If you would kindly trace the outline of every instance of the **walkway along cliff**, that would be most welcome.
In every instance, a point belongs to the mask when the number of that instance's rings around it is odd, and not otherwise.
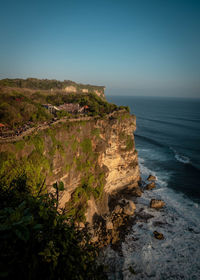
[[[117,241],[116,232],[116,228],[124,224],[128,216],[133,215],[135,208],[135,204],[126,198],[122,199],[125,196],[123,190],[132,195],[140,196],[141,192],[138,186],[140,175],[138,164],[138,157],[135,148],[134,137],[133,133],[136,127],[136,118],[125,110],[118,110],[110,114],[103,117],[94,117],[87,120],[77,119],[73,121],[66,120],[61,122],[53,123],[49,126],[41,130],[35,130],[32,134],[24,136],[23,139],[0,143],[0,176],[6,186],[14,179],[22,174],[26,174],[28,184],[35,187],[33,191],[37,192],[40,187],[44,185],[48,191],[53,192],[54,190],[52,186],[56,182],[64,186],[64,190],[60,193],[59,204],[60,209],[65,209],[67,217],[73,217],[81,228],[85,228],[86,224],[92,225],[93,242],[97,241],[102,245]]]

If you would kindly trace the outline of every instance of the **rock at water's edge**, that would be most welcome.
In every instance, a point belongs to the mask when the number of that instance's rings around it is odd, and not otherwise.
[[[123,210],[124,214],[129,215],[133,215],[136,208],[135,204],[134,203],[134,202],[129,200],[127,204],[124,206]]]
[[[145,189],[147,190],[151,190],[156,187],[155,182],[154,181],[146,185]]]
[[[165,203],[164,201],[155,199],[151,199],[150,206],[152,208],[159,209],[163,207],[164,207]]]
[[[142,196],[142,192],[140,188],[138,187],[136,187],[132,189],[131,195],[132,195],[136,197],[141,197]]]
[[[165,239],[164,238],[164,235],[163,234],[156,231],[153,232],[155,238],[161,240]]]
[[[155,181],[156,179],[156,177],[150,174],[148,178],[146,179],[149,181]]]

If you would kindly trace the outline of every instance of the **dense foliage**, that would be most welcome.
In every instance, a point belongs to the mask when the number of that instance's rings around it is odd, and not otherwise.
[[[38,89],[43,90],[58,89],[62,89],[68,86],[72,86],[76,87],[77,90],[82,90],[80,89],[86,88],[90,91],[99,90],[104,90],[104,87],[102,86],[96,86],[90,85],[78,84],[74,82],[69,80],[60,81],[53,79],[54,80],[43,79],[29,78],[27,79],[4,79],[0,80],[0,86],[18,87],[21,88]]]
[[[30,121],[34,124],[34,123],[43,122],[51,119],[52,115],[44,108],[42,106],[40,103],[34,100],[34,97],[32,98],[22,93],[13,91],[15,92],[9,93],[0,93],[0,122],[12,128],[19,126]]]
[[[96,256],[96,251],[89,243],[89,237],[76,229],[73,223],[66,219],[65,214],[57,210],[57,204],[59,193],[63,188],[62,184],[55,184],[55,195],[49,194],[43,194],[42,186],[37,195],[33,196],[26,182],[26,177],[23,176],[18,179],[11,182],[9,188],[5,188],[1,183],[0,201],[0,278],[5,280],[12,279],[44,279],[52,280],[63,279],[105,279],[102,268],[96,264],[95,260]]]
[[[11,128],[15,128],[21,126],[25,123],[30,122],[33,124],[47,121],[56,116],[51,114],[41,105],[49,103],[56,106],[66,103],[77,103],[81,106],[87,106],[87,111],[88,115],[93,116],[100,115],[101,117],[116,110],[123,109],[129,110],[129,108],[122,106],[118,107],[115,105],[107,102],[104,97],[104,86],[99,86],[78,84],[72,81],[66,80],[62,81],[43,79],[30,78],[26,79],[4,79],[0,80],[0,122]],[[58,111],[56,118],[69,117],[71,116],[65,111]],[[65,92],[65,87],[72,87],[76,89],[76,93]],[[100,98],[97,93],[101,95]]]
[[[83,106],[87,105],[88,107],[88,114],[92,116],[96,116],[98,115],[103,116],[112,112],[118,109],[117,105],[108,102],[99,97],[95,94],[90,93],[88,94],[74,94],[62,95],[64,94],[51,95],[47,96],[47,101],[50,103],[54,105],[58,105],[64,103],[77,103],[81,105],[79,106]]]
[[[77,103],[81,106],[87,106],[87,114],[90,116],[95,116],[99,115],[100,117],[119,109],[116,105],[109,103],[95,94],[89,93],[83,94],[85,93],[68,94],[61,92],[54,93],[34,92],[32,94],[24,92],[17,91],[13,91],[5,93],[0,91],[0,122],[11,128],[13,128],[21,126],[25,123],[30,122],[34,125],[35,124],[44,122],[49,120],[55,117],[55,116],[49,113],[47,109],[42,106],[42,104],[50,103],[50,104],[58,106],[65,103]],[[66,117],[70,117],[70,114],[64,111],[58,111],[56,117],[59,118]],[[75,117],[72,114],[71,117]]]

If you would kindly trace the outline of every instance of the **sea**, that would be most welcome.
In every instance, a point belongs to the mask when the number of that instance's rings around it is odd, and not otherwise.
[[[119,279],[145,279],[164,280],[175,279],[200,280],[200,99],[156,97],[112,96],[108,96],[107,100],[112,103],[129,106],[131,113],[136,115],[137,128],[134,133],[136,148],[138,152],[139,163],[142,180],[146,182],[147,177],[151,174],[157,177],[156,188],[150,191],[144,191],[142,197],[137,199],[137,212],[140,212],[150,217],[145,223],[143,219],[138,219],[132,229],[127,235],[122,245],[121,253],[113,250],[109,247],[104,251],[104,260],[108,267],[108,275],[110,280]],[[165,207],[159,211],[149,208],[149,203],[152,198],[161,199],[166,203]],[[155,230],[164,234],[164,240],[155,239],[153,233]]]

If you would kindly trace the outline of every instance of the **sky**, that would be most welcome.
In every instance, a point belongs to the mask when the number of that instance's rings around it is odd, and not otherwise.
[[[200,0],[192,0],[92,0],[60,0],[54,1],[48,0],[0,0],[0,79],[7,78],[24,78],[31,77],[64,80],[71,80],[82,83],[87,83],[106,86],[106,95],[142,95],[196,97],[200,97]]]

